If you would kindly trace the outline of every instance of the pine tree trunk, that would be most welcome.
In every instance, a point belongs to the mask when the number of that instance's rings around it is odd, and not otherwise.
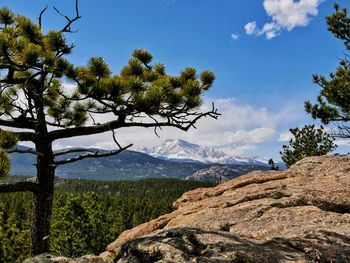
[[[50,228],[50,224],[52,209],[52,199],[53,195],[46,190],[46,193],[37,193],[34,195],[33,206],[33,210],[31,228],[31,253],[33,256],[44,253],[49,251],[49,242]]]
[[[30,94],[34,102],[35,109],[37,116],[37,121],[35,129],[36,136],[35,141],[37,156],[37,160],[36,164],[37,168],[37,175],[36,179],[39,184],[39,189],[34,193],[31,229],[31,253],[33,256],[44,253],[49,252],[50,236],[51,221],[54,187],[54,177],[55,173],[54,158],[52,147],[52,141],[50,140],[46,122],[45,106],[44,102],[43,93],[45,89],[45,82],[46,74],[42,75],[38,84],[33,86],[29,91],[35,91]]]
[[[37,179],[39,183],[39,190],[34,193],[33,204],[32,220],[31,225],[31,239],[32,243],[31,248],[31,254],[36,255],[44,253],[49,252],[50,230],[54,188],[54,177],[55,169],[53,165],[53,159],[52,148],[50,143],[44,144],[37,145],[37,151],[43,154],[37,158]]]

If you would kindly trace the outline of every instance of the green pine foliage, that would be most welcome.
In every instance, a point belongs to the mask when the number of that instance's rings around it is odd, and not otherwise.
[[[268,164],[270,165],[270,169],[274,171],[278,171],[279,170],[279,166],[276,166],[274,161],[272,160],[274,159],[269,159]]]
[[[31,204],[31,195],[27,193],[10,193],[12,194],[0,195],[0,263],[19,262],[23,262],[24,259],[28,257],[30,250],[30,234],[29,230],[30,226]]]
[[[337,147],[334,143],[334,139],[325,131],[323,126],[317,128],[313,125],[305,125],[302,129],[296,128],[290,130],[294,138],[289,141],[289,145],[283,145],[283,150],[284,151],[280,152],[282,160],[283,160],[287,167],[289,167],[293,164],[302,159],[309,156],[319,156],[324,155],[336,149]]]
[[[16,145],[18,140],[17,136],[13,133],[4,131],[0,129],[0,179],[7,177],[10,171],[10,162],[8,156],[7,150],[15,146]]]
[[[346,54],[345,58],[340,60],[339,65],[335,72],[336,73],[330,73],[328,79],[324,76],[316,75],[313,76],[313,81],[321,87],[321,91],[317,99],[317,103],[313,104],[309,101],[305,102],[305,109],[313,118],[321,120],[324,124],[334,123],[337,129],[334,132],[333,136],[344,138],[350,138],[350,128],[348,124],[350,120],[350,63]],[[350,51],[350,18],[348,14],[348,10],[346,8],[340,9],[338,4],[335,4],[335,13],[327,17],[328,30],[337,38],[343,41],[346,49]]]
[[[105,250],[106,246],[117,238],[119,234],[126,230],[157,217],[172,210],[172,204],[182,193],[195,188],[212,186],[212,183],[183,181],[171,179],[151,179],[135,181],[106,182],[82,180],[64,180],[58,179],[55,184],[56,190],[53,208],[51,240],[51,252],[56,255],[75,257],[87,254],[98,254]],[[0,194],[0,263],[21,262],[30,255],[30,235],[29,230],[32,204],[31,199],[31,194],[25,193]]]
[[[2,149],[0,149],[0,179],[5,178],[7,177],[10,171],[10,161],[8,157],[8,155],[6,151]]]

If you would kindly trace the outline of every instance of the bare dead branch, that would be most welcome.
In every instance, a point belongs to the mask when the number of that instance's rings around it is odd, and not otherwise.
[[[91,149],[86,148],[82,148],[78,147],[80,148],[72,148],[60,150],[54,152],[54,155],[55,157],[68,154],[72,153],[83,152],[91,152]]]
[[[1,183],[0,186],[0,193],[23,192],[34,192],[38,191],[39,185],[39,184],[35,182],[25,181],[21,181],[23,182],[5,183]]]
[[[82,17],[79,15],[78,0],[76,0],[75,5],[75,11],[76,13],[74,18],[70,18],[62,13],[61,11],[54,6],[54,10],[60,15],[66,19],[67,23],[61,30],[61,32],[71,33],[78,32],[76,31],[71,30],[71,25],[76,21]]]
[[[346,126],[344,123],[340,122],[336,123],[334,125],[335,128],[330,131],[329,133],[333,138],[348,139],[350,138],[350,126]]]
[[[117,145],[119,148],[120,150],[122,148],[118,141],[116,139],[115,135],[115,131],[113,128],[112,132],[112,136],[114,141]]]
[[[54,162],[55,166],[57,166],[75,162],[78,161],[88,158],[99,158],[111,156],[116,155],[129,148],[134,144],[129,144],[128,146],[124,147],[121,148],[117,150],[100,153],[100,151],[99,151],[92,153],[88,153],[80,155],[79,156],[68,159],[57,161]]]
[[[42,28],[42,17],[46,10],[47,10],[48,6],[47,4],[41,11],[38,18],[39,27]]]
[[[154,132],[157,137],[160,138],[159,134],[157,133],[157,129],[158,127],[161,131],[163,129],[160,127],[155,126],[154,128]],[[156,123],[159,123],[157,119],[150,115],[146,115],[149,117]]]
[[[91,113],[90,112],[88,113],[90,117],[93,122],[94,125],[98,125],[100,123],[97,123]]]
[[[31,154],[39,156],[43,156],[43,154],[36,151],[35,149],[31,148],[23,150],[16,148],[12,149],[6,151],[10,154],[14,153],[27,154]]]
[[[49,126],[61,128],[65,128],[68,126],[63,124],[62,123],[61,125],[60,120],[57,119],[55,120],[57,123],[46,121],[45,123]]]

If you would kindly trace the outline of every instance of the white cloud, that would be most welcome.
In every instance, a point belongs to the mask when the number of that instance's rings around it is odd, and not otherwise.
[[[231,33],[231,38],[233,41],[237,41],[238,40],[240,36],[237,34],[233,33],[232,35]]]
[[[308,25],[312,16],[316,16],[318,13],[318,6],[325,0],[300,0],[295,2],[294,0],[264,0],[263,5],[266,12],[272,21],[265,24],[262,29],[258,29],[255,21],[247,23],[245,27],[246,33],[249,35],[265,35],[266,39],[271,39],[279,35],[283,30],[292,31],[295,27],[306,26]]]
[[[348,140],[336,140],[335,143],[336,145],[341,146],[350,146],[350,141]]]
[[[289,141],[289,140],[293,138],[293,135],[289,132],[291,131],[287,131],[280,133],[278,141],[283,142]]]
[[[172,138],[182,139],[205,146],[208,146],[223,150],[229,154],[246,156],[251,155],[253,150],[258,148],[258,146],[264,143],[273,141],[278,142],[279,129],[279,125],[284,122],[294,120],[289,116],[295,116],[296,108],[294,103],[290,104],[286,103],[284,108],[273,112],[263,107],[257,107],[247,104],[242,104],[231,98],[232,99],[220,99],[214,100],[215,104],[222,115],[216,120],[209,118],[203,118],[196,124],[197,129],[192,129],[188,132],[184,132],[173,128],[166,128],[157,131],[160,137],[159,139],[155,134],[153,129],[135,128],[128,128],[116,130],[116,134],[119,141],[122,145],[126,145],[130,143],[134,143],[134,149],[144,146],[149,147],[161,144],[164,140]],[[111,137],[111,131],[103,134],[67,139],[59,141],[55,144],[55,148],[64,148],[68,146],[78,146],[93,147],[107,149],[113,149],[115,146]],[[204,111],[212,109],[211,100],[207,100],[202,107]],[[100,122],[109,120],[112,116],[105,116],[103,119],[95,120]],[[259,155],[257,152],[252,154]]]
[[[254,22],[250,22],[246,24],[244,28],[246,32],[246,34],[251,35],[256,34],[257,25],[256,21],[252,21]]]
[[[229,131],[223,132],[222,137],[226,138],[225,139],[225,143],[230,144],[243,144],[247,143],[254,144],[258,144],[264,142],[269,139],[274,137],[276,133],[276,130],[272,128],[264,127],[260,127],[262,128],[256,128],[251,130],[247,130],[241,129],[237,131]]]
[[[245,156],[247,152],[253,151],[257,149],[256,145],[252,144],[243,144],[245,145],[240,145],[233,148],[234,147],[227,146],[222,147],[219,149],[226,153],[231,154],[231,156]]]

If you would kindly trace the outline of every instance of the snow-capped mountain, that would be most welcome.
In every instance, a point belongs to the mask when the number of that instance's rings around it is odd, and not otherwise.
[[[157,158],[166,160],[184,162],[197,162],[210,164],[243,165],[268,165],[268,159],[260,158],[250,158],[231,156],[228,155],[222,151],[213,149],[208,147],[202,146],[195,144],[182,140],[175,140],[171,139],[166,141],[159,146],[149,149],[144,147],[137,150],[145,153]]]

